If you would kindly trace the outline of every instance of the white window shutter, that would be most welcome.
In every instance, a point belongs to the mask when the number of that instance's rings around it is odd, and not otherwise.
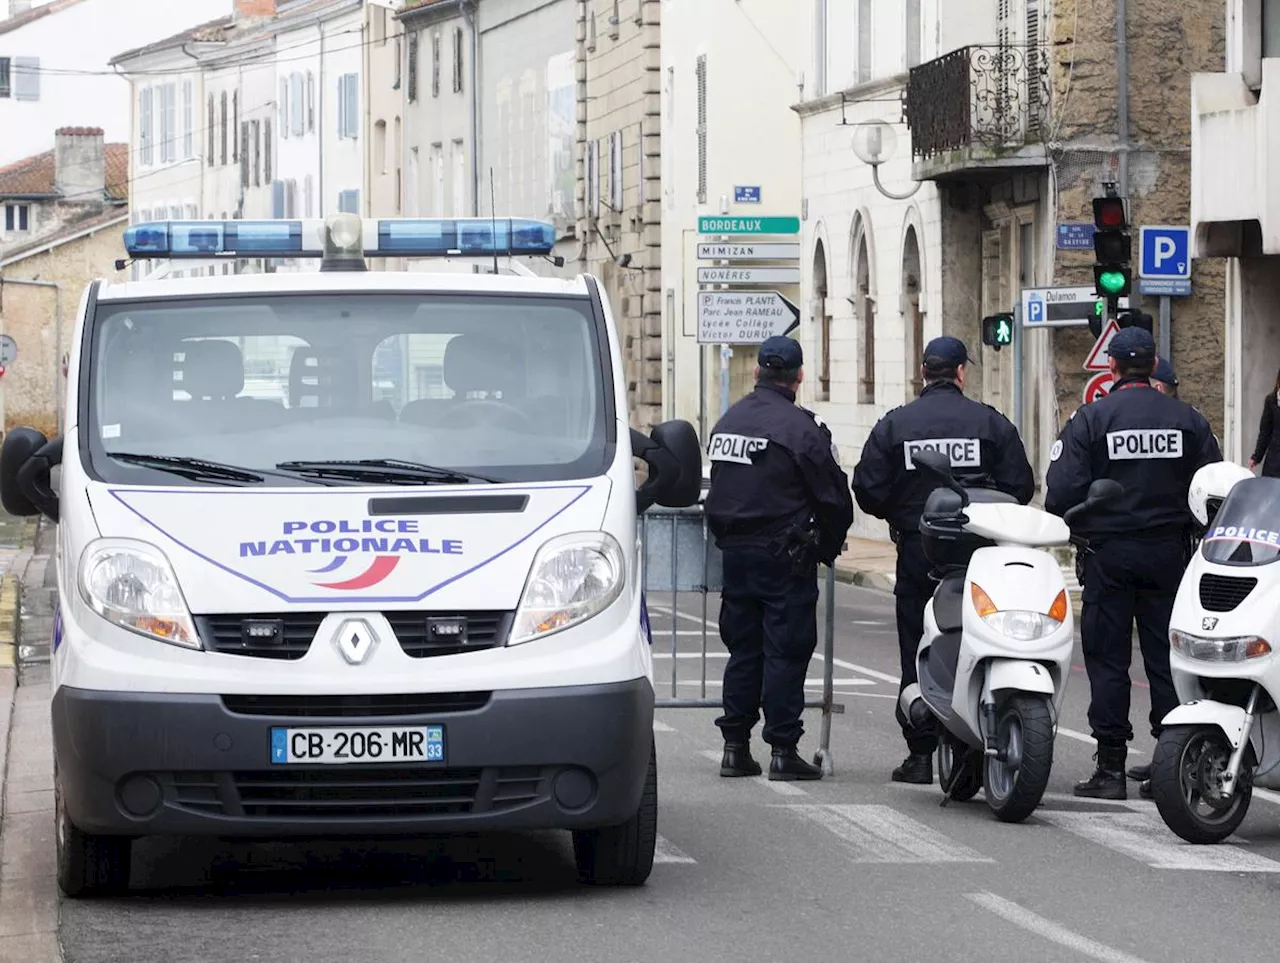
[[[13,57],[12,62],[12,76],[13,98],[22,101],[38,101],[40,97],[40,58],[28,57]]]

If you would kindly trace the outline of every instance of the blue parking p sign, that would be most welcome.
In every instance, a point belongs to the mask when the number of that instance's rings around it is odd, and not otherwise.
[[[1140,229],[1140,254],[1139,277],[1147,279],[1182,280],[1191,278],[1190,228],[1183,226],[1145,226]]]

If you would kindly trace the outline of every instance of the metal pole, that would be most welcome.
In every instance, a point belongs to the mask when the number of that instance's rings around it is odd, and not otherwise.
[[[701,512],[703,559],[701,597],[701,642],[702,646],[701,661],[701,683],[700,698],[707,698],[706,688],[707,684],[708,610],[708,590],[709,544],[710,538],[709,527],[705,514]]]
[[[1121,196],[1128,197],[1129,191],[1128,172],[1129,128],[1128,65],[1127,38],[1127,0],[1116,0],[1116,61],[1118,92],[1117,108],[1118,112],[1118,128],[1117,132],[1119,144],[1118,175]]]
[[[833,681],[834,673],[835,576],[833,567],[827,567],[825,575],[824,626],[824,639],[823,698],[819,753],[819,763],[825,775],[833,775],[834,767],[830,747],[834,701]]]
[[[1172,365],[1171,316],[1171,297],[1162,295],[1159,300],[1159,354]]]
[[[672,662],[671,679],[671,694],[673,699],[678,697],[677,679],[678,649],[677,631],[679,618],[678,603],[678,517],[673,513],[671,517],[671,590],[672,594],[671,609],[671,658]]]
[[[732,354],[732,347],[723,344],[720,349],[720,417],[724,416],[730,406],[730,370],[729,361]]]
[[[1013,352],[1014,370],[1014,384],[1013,423],[1020,436],[1023,435],[1023,416],[1024,340],[1021,322],[1021,307],[1019,303],[1014,309],[1014,318],[1011,348]]]

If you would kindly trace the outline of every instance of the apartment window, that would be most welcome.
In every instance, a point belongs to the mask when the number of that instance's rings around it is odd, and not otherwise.
[[[454,27],[453,34],[453,91],[457,93],[463,91],[463,29]]]
[[[314,180],[313,175],[309,174],[305,176],[303,190],[304,217],[311,218],[314,216]]]
[[[279,81],[278,113],[279,119],[279,127],[282,137],[288,137],[289,129],[289,102],[290,94],[288,78],[281,77]]]
[[[356,214],[360,213],[360,190],[346,190],[339,193],[338,208],[340,212]]]
[[[154,162],[153,147],[153,88],[147,87],[140,92],[139,109],[139,146],[140,160],[143,165],[150,165]]]
[[[272,121],[266,118],[263,122],[264,127],[263,138],[263,155],[264,163],[263,180],[268,183],[271,182],[273,173],[272,158],[273,144]]]
[[[38,101],[40,97],[40,58],[16,57],[12,59],[12,74],[13,98],[22,101]]]
[[[30,207],[26,204],[7,204],[5,208],[5,232],[27,232],[30,228]]]
[[[306,128],[308,132],[314,132],[315,128],[315,80],[314,75],[310,70],[306,74]]]
[[[432,36],[432,97],[438,97],[440,92],[440,64],[441,56],[440,51],[441,47],[440,40],[441,40],[439,32],[435,32]]]
[[[610,167],[609,180],[609,187],[610,207],[615,211],[621,211],[623,207],[623,148],[621,131],[610,133],[608,140],[609,162]]]
[[[183,115],[182,120],[184,134],[183,145],[183,158],[189,160],[195,156],[195,133],[194,108],[194,83],[187,79],[182,86]]]
[[[403,72],[404,68],[402,59],[405,49],[400,39],[397,39],[395,45],[395,75],[392,89],[397,90],[401,89]]]
[[[305,98],[306,94],[305,79],[301,72],[292,74],[290,79],[291,89],[291,132],[296,136],[302,136],[306,131],[306,121]]]
[[[868,82],[872,75],[872,0],[857,0],[856,17],[856,82],[861,83]]]
[[[921,0],[905,0],[905,27],[906,33],[905,42],[906,65],[908,69],[917,66],[921,63],[922,49]]]
[[[342,75],[339,79],[338,92],[338,133],[340,138],[357,139],[359,130],[359,78],[356,73]]]
[[[252,182],[254,186],[261,186],[262,182],[262,149],[261,124],[259,120],[253,120],[251,124],[252,148]]]
[[[176,84],[169,83],[161,86],[161,130],[160,137],[161,159],[162,163],[171,163],[177,159],[177,93]]]
[[[286,186],[285,182],[281,181],[271,182],[272,196],[272,217],[277,219],[288,217],[287,209]]]
[[[239,130],[241,148],[239,157],[241,174],[241,185],[245,188],[250,186],[249,128],[249,122],[245,121],[241,123]]]
[[[214,95],[210,94],[207,99],[207,162],[210,167],[214,166],[216,158],[216,112]]]
[[[697,56],[696,67],[697,153],[698,203],[706,203],[708,190],[707,153],[707,59],[705,54]]]
[[[418,65],[419,51],[419,33],[415,31],[409,35],[407,49],[407,78],[406,91],[409,102],[416,102],[417,98]],[[397,86],[399,83],[399,76],[397,76]]]
[[[232,116],[231,125],[232,153],[231,158],[233,163],[240,160],[242,139],[240,134],[241,128],[239,117],[239,108],[238,91],[232,93]]]
[[[11,59],[7,57],[0,57],[0,97],[5,99],[10,98],[12,94],[11,75]]]
[[[445,174],[443,150],[442,143],[432,144],[430,160],[432,183],[432,206],[430,214],[437,217],[444,216],[445,196]]]
[[[220,165],[225,166],[228,162],[228,100],[227,93],[223,90],[220,100]]]

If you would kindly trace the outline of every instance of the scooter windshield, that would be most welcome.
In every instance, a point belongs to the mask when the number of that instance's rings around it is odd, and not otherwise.
[[[1255,566],[1271,563],[1280,558],[1280,479],[1262,477],[1241,481],[1233,488],[1212,521],[1202,542],[1201,551],[1206,560],[1224,565]]]

